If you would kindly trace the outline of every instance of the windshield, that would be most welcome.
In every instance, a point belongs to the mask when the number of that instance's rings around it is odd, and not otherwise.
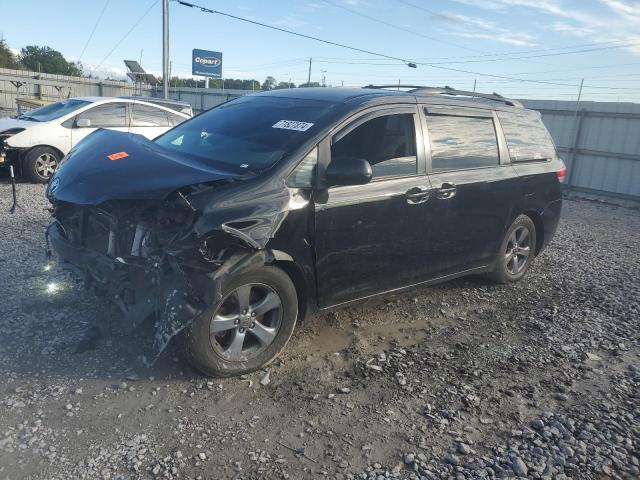
[[[75,99],[67,99],[50,104],[27,112],[19,116],[18,119],[45,122],[58,118],[74,111],[90,103],[87,101]]]
[[[196,157],[209,163],[220,163],[257,173],[267,169],[289,154],[303,143],[318,127],[317,123],[330,109],[333,104],[327,102],[273,97],[248,96],[232,101],[181,124],[155,140],[158,144],[186,155]]]

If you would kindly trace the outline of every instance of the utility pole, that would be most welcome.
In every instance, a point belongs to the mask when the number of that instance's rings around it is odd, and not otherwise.
[[[321,70],[322,76],[322,86],[325,87],[326,77],[325,75],[327,71],[325,70]]]
[[[584,81],[584,77],[581,81],[578,93],[574,117],[573,140],[570,155],[571,161],[566,184],[567,188],[571,188],[572,184],[573,175],[576,169],[577,157],[577,151],[579,144],[580,134],[582,122],[582,116],[580,116],[580,104]]]
[[[473,93],[477,92],[476,91],[476,85],[477,79],[474,79]]]
[[[169,0],[163,0],[163,70],[163,96],[166,100],[168,98],[169,82]]]
[[[312,61],[312,57],[310,57],[309,60],[308,78],[307,86],[310,86],[311,75]]]

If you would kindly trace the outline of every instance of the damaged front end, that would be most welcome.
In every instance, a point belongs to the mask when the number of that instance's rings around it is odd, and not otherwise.
[[[153,161],[155,170],[167,175],[154,175],[152,187],[146,181],[147,190],[133,179],[128,180],[134,193],[128,193],[126,185],[121,181],[109,190],[102,185],[113,180],[120,166],[114,162],[104,163],[100,176],[89,176],[97,169],[86,164],[93,159],[74,151],[51,180],[47,194],[51,202],[54,221],[46,230],[47,240],[63,264],[83,279],[86,287],[114,301],[123,313],[125,328],[132,331],[148,320],[153,322],[155,331],[150,354],[144,356],[147,363],[154,362],[172,338],[221,298],[221,289],[226,278],[239,270],[255,264],[263,265],[273,260],[264,246],[275,225],[286,215],[287,203],[277,201],[269,207],[276,209],[269,214],[255,212],[264,205],[252,208],[237,201],[227,205],[215,197],[244,178],[216,171],[190,170],[180,159],[168,158],[147,140],[136,136],[118,138],[136,162],[127,173],[135,175],[135,169],[143,167],[149,158]],[[95,138],[82,143],[83,148],[98,158],[108,153],[90,148],[91,144],[104,145]],[[259,220],[246,222],[247,215]],[[113,131],[102,135],[113,136]]]
[[[191,321],[221,298],[220,290],[226,277],[253,264],[262,265],[273,260],[265,249],[251,249],[251,243],[244,240],[242,234],[235,236],[223,227],[204,236],[197,235],[195,226],[197,214],[184,195],[180,194],[174,200],[160,202],[134,201],[112,201],[96,206],[83,206],[61,202],[55,203],[52,213],[56,220],[47,229],[48,240],[65,265],[75,272],[96,295],[105,296],[115,302],[122,312],[125,327],[133,331],[146,320],[153,321],[155,334],[147,362],[152,363],[176,334],[189,325]]]

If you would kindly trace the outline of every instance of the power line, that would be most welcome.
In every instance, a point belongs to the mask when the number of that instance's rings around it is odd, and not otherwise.
[[[580,49],[588,47],[602,47],[611,45],[611,48],[622,48],[637,45],[637,43],[623,42],[619,40],[618,41],[600,42],[577,44],[560,47],[545,48],[539,49],[533,49],[520,51],[499,53],[488,53],[480,55],[451,56],[439,57],[418,57],[415,59],[422,61],[451,60],[455,60],[474,59],[486,57],[498,57],[514,55],[523,55],[532,53],[549,52],[554,52],[560,50],[569,50]],[[364,61],[377,60],[374,58],[352,57],[318,57],[318,59],[347,61],[351,60]]]
[[[138,19],[132,26],[121,38],[107,54],[98,64],[94,69],[94,71],[98,70],[99,68],[107,59],[119,46],[138,25],[148,14],[159,1],[160,0],[154,0],[152,4],[149,7]]]
[[[110,0],[106,0],[104,5],[97,19],[85,44],[79,57],[78,58],[78,62],[80,61],[84,54],[88,45],[90,42],[95,32],[98,25],[101,20],[104,13],[108,5]]]
[[[479,63],[498,61],[505,61],[529,59],[574,54],[621,48],[632,46],[640,45],[640,43],[630,43],[622,45],[609,46],[578,50],[567,52],[560,52],[517,57],[497,58],[482,60],[451,61],[447,62],[436,62],[430,64],[456,64]]]
[[[181,0],[174,0],[181,5],[198,9],[205,13],[216,14],[263,27],[300,37],[343,48],[368,54],[387,59],[400,61],[409,66],[424,65],[432,68],[478,76],[509,80],[517,82],[553,85],[567,87],[577,87],[577,85],[553,82],[543,80],[527,79],[512,77],[501,75],[478,72],[457,68],[444,66],[436,63],[422,62],[412,61],[405,59],[375,52],[327,40],[259,22],[227,13],[211,9]],[[620,87],[605,87],[591,86],[588,88],[602,88],[620,90],[630,90],[630,88]]]
[[[436,42],[453,46],[466,50],[478,52],[482,52],[482,51],[452,42],[440,39],[430,36],[421,33],[374,17],[343,5],[337,4],[329,0],[320,0],[325,3],[332,6],[349,12],[353,14],[367,19],[387,26],[399,30]]]
[[[199,9],[205,13],[215,14],[231,18],[285,33],[335,46],[372,55],[383,58],[400,61],[407,65],[416,63],[409,60],[396,57],[371,51],[335,42],[308,35],[278,27],[241,17],[231,14],[215,10],[181,0],[174,0],[178,3],[184,6]]]

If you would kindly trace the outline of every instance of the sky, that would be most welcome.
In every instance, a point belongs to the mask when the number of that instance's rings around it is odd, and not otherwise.
[[[311,80],[334,86],[361,86],[369,84],[410,84],[473,89],[500,94],[516,98],[576,100],[581,79],[584,79],[583,100],[640,102],[640,0],[287,0],[222,2],[217,0],[188,0],[199,5],[222,12],[369,51],[365,53],[329,45],[170,2],[170,55],[173,75],[191,76],[191,50],[196,48],[223,52],[223,77],[264,80],[268,74],[280,81],[307,82],[310,56],[312,60]],[[80,60],[88,71],[103,77],[124,77],[123,59],[138,59],[149,72],[162,74],[162,0],[19,0],[0,0],[0,34],[11,48],[17,51],[28,45],[47,45],[62,52],[69,60]],[[418,68],[406,66],[412,61]]]

